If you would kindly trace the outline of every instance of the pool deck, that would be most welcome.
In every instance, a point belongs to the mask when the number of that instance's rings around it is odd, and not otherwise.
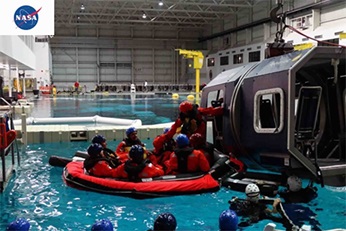
[[[31,125],[27,124],[25,128],[20,125],[15,125],[15,129],[17,133],[17,139],[24,144],[46,143],[53,142],[87,141],[92,139],[97,134],[101,134],[107,137],[108,140],[122,140],[125,136],[125,131],[129,126],[101,125],[103,126],[89,126],[65,124],[57,124]],[[138,136],[142,139],[152,139],[161,134],[164,128],[169,127],[173,124],[173,122],[160,124],[136,126],[138,130]],[[176,92],[155,91],[157,92],[139,92],[135,93],[125,92],[97,92],[79,93],[86,95],[170,95]],[[25,112],[26,114],[30,114],[30,110],[33,105],[22,104],[15,107],[16,112]],[[189,92],[177,92],[178,96],[184,99],[189,95],[193,95],[197,93]],[[28,101],[37,100],[32,93],[28,93],[26,97]],[[70,92],[62,92],[57,95],[72,95]],[[4,106],[1,110],[9,110],[10,106]],[[43,95],[39,97],[50,97],[54,95]]]
[[[101,134],[108,138],[106,140],[122,140],[125,136],[125,131],[129,126],[115,126],[111,125],[107,126],[92,126],[70,125],[26,125],[26,131],[22,131],[20,126],[16,127],[17,137],[22,143],[27,144],[41,143],[58,142],[82,141],[86,141],[90,140],[97,134]],[[162,134],[164,128],[169,127],[174,123],[170,122],[172,123],[167,123],[151,125],[143,125],[139,127],[136,127],[138,131],[138,135],[142,140],[155,138],[158,135]]]

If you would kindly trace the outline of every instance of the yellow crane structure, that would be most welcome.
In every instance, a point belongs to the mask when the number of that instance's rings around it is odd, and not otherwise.
[[[200,51],[189,50],[181,49],[176,49],[176,51],[179,51],[179,55],[183,55],[183,57],[189,59],[193,59],[193,68],[195,69],[196,75],[195,73],[196,78],[195,82],[196,85],[195,90],[196,88],[196,93],[197,95],[200,91],[200,69],[202,68],[203,64],[204,56],[202,52]]]

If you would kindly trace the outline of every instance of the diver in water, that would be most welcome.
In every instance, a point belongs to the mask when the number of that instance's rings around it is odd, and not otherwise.
[[[115,153],[115,152],[108,148],[107,149],[107,144],[106,139],[103,135],[99,135],[94,136],[92,140],[93,145],[94,144],[97,143],[101,145],[103,149],[103,153],[109,160],[112,168],[114,168],[120,165],[121,163],[121,162],[118,157]]]
[[[110,220],[106,219],[101,219],[103,220],[100,220],[96,222],[92,225],[91,231],[112,231],[114,230],[113,225]]]
[[[162,213],[155,219],[153,229],[149,229],[148,231],[175,231],[177,226],[177,222],[176,219],[173,214],[169,213]]]
[[[246,195],[246,199],[240,199],[236,197],[229,201],[231,210],[235,211],[238,216],[241,216],[241,222],[239,223],[239,227],[246,227],[265,219],[274,220],[272,221],[283,223],[285,227],[290,229],[293,225],[286,221],[281,217],[273,215],[278,213],[278,206],[280,202],[281,202],[279,198],[273,199],[265,198],[261,198],[260,193],[259,187],[255,184],[247,184],[245,191]],[[267,206],[268,204],[272,204],[272,210]]]
[[[304,225],[305,221],[308,221],[311,226],[313,230],[318,230],[318,231],[322,230],[319,228],[320,224],[315,218],[316,214],[312,210],[308,208],[298,204],[282,203],[279,198],[260,198],[260,191],[257,185],[253,184],[248,184],[245,190],[247,196],[246,200],[242,199],[234,198],[230,201],[230,209],[234,210],[237,214],[237,215],[242,217],[239,227],[246,227],[261,220],[267,219],[273,221],[277,223],[281,223],[288,230],[299,230],[300,226]],[[270,209],[266,206],[271,204],[274,209]]]
[[[30,223],[25,219],[23,218],[19,218],[9,224],[6,229],[6,231],[29,231],[30,227]]]
[[[222,211],[219,217],[219,230],[222,231],[236,231],[238,228],[238,222],[239,220],[237,214],[232,210],[228,209],[223,211]]]
[[[286,203],[307,203],[309,202],[317,197],[317,188],[313,186],[311,182],[306,188],[302,188],[302,179],[294,175],[291,176],[287,178],[287,189],[279,191],[278,192],[279,196],[284,199]]]

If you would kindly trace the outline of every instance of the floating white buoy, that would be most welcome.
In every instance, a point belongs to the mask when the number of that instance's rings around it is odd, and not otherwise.
[[[178,99],[179,98],[179,94],[175,93],[173,94],[172,95],[173,100],[174,99]]]
[[[193,101],[195,97],[192,95],[188,95],[187,98],[189,101]]]

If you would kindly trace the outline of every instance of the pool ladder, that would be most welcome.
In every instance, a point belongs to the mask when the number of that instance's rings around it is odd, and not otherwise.
[[[16,133],[14,127],[12,115],[13,115],[13,109],[12,105],[7,102],[4,98],[0,97],[0,101],[8,105],[10,107],[6,110],[1,110],[0,113],[0,156],[1,160],[0,183],[0,194],[4,191],[9,179],[14,171],[15,160],[17,157],[17,165],[20,166],[20,157],[16,137]],[[7,164],[11,164],[8,167]],[[8,161],[9,159],[10,157],[10,161]],[[15,154],[16,151],[16,156]]]

